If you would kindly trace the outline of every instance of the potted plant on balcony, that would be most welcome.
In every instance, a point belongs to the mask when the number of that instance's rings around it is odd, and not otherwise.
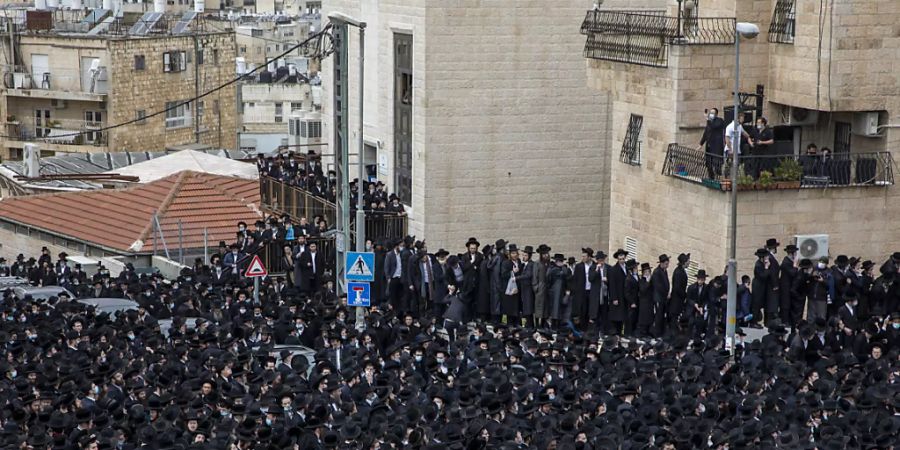
[[[776,189],[796,189],[801,187],[801,179],[803,171],[801,166],[797,160],[793,158],[784,158],[774,170],[775,179],[777,180]]]
[[[740,164],[738,168],[737,180],[738,190],[753,190],[757,188],[754,182],[753,178],[746,173],[744,165]]]
[[[731,169],[731,164],[730,160],[725,160],[722,165],[720,174],[718,177],[718,183],[722,190],[727,191],[731,189],[732,185],[732,181],[730,177]]]
[[[776,182],[773,174],[769,171],[763,170],[760,174],[759,178],[757,182],[757,188],[764,190],[768,190],[774,188]]]
[[[6,119],[7,123],[14,124],[19,124],[15,115],[9,114]]]

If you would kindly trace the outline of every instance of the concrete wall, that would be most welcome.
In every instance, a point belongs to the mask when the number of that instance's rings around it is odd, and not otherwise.
[[[824,3],[814,0],[797,0],[796,36],[793,44],[771,44],[771,76],[769,82],[769,99],[775,102],[826,111],[868,111],[896,109],[900,88],[896,74],[897,68],[896,62],[900,41],[896,29],[900,16],[900,2],[893,0],[878,0]]]
[[[383,143],[379,153],[388,155],[387,183],[393,186],[393,32],[413,34],[413,197],[411,207],[411,233],[426,237],[432,247],[459,248],[468,236],[475,235],[486,241],[504,237],[525,246],[544,242],[561,251],[574,252],[582,246],[606,247],[609,200],[606,96],[587,88],[579,31],[580,21],[592,3],[588,0],[570,0],[550,3],[533,1],[461,2],[374,0],[355,2],[339,0],[325,5],[326,9],[340,11],[367,21],[365,138]],[[351,33],[351,148],[356,149],[356,32]],[[331,102],[322,106],[326,122],[324,133],[331,138]],[[331,61],[323,63],[324,87],[331,90]]]

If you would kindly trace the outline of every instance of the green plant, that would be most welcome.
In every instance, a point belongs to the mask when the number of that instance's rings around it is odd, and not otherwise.
[[[745,168],[743,164],[740,164],[738,168],[737,184],[742,185],[750,185],[754,183],[754,181],[752,177],[746,174]]]
[[[15,122],[16,120],[16,116],[11,114],[7,116],[7,122]]]
[[[779,165],[774,170],[775,179],[782,181],[800,181],[803,173],[802,168],[798,161],[793,158],[786,158],[781,160]]]
[[[759,177],[758,182],[761,188],[767,189],[771,187],[775,184],[775,180],[772,173],[768,171],[762,171]]]

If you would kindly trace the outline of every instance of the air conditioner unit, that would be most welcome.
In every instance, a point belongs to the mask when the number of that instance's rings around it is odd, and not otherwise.
[[[868,137],[878,137],[879,113],[877,112],[859,112],[853,114],[853,121],[851,127],[851,133],[856,135]]]
[[[818,111],[798,107],[786,106],[782,110],[782,120],[784,125],[793,126],[815,125],[818,120]]]
[[[817,234],[815,235],[797,235],[794,237],[796,246],[799,248],[798,252],[801,259],[808,259],[815,260],[820,258],[829,254],[829,236],[825,234]]]
[[[56,109],[65,109],[67,106],[67,101],[62,99],[52,99],[51,102],[51,106]]]

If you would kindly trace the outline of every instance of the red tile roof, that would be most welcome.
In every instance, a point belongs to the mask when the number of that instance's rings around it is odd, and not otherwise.
[[[72,192],[7,198],[0,202],[0,217],[32,226],[75,239],[130,253],[146,253],[152,251],[155,239],[152,226],[153,214],[157,211],[164,239],[170,251],[179,247],[178,221],[181,221],[183,248],[199,248],[203,246],[203,229],[208,231],[207,243],[214,249],[220,240],[232,242],[238,221],[252,223],[261,217],[258,207],[260,201],[259,186],[257,181],[217,175],[185,171],[150,183],[124,189]],[[142,250],[128,250],[138,240],[143,242]],[[162,242],[157,242],[157,247],[162,252]]]

